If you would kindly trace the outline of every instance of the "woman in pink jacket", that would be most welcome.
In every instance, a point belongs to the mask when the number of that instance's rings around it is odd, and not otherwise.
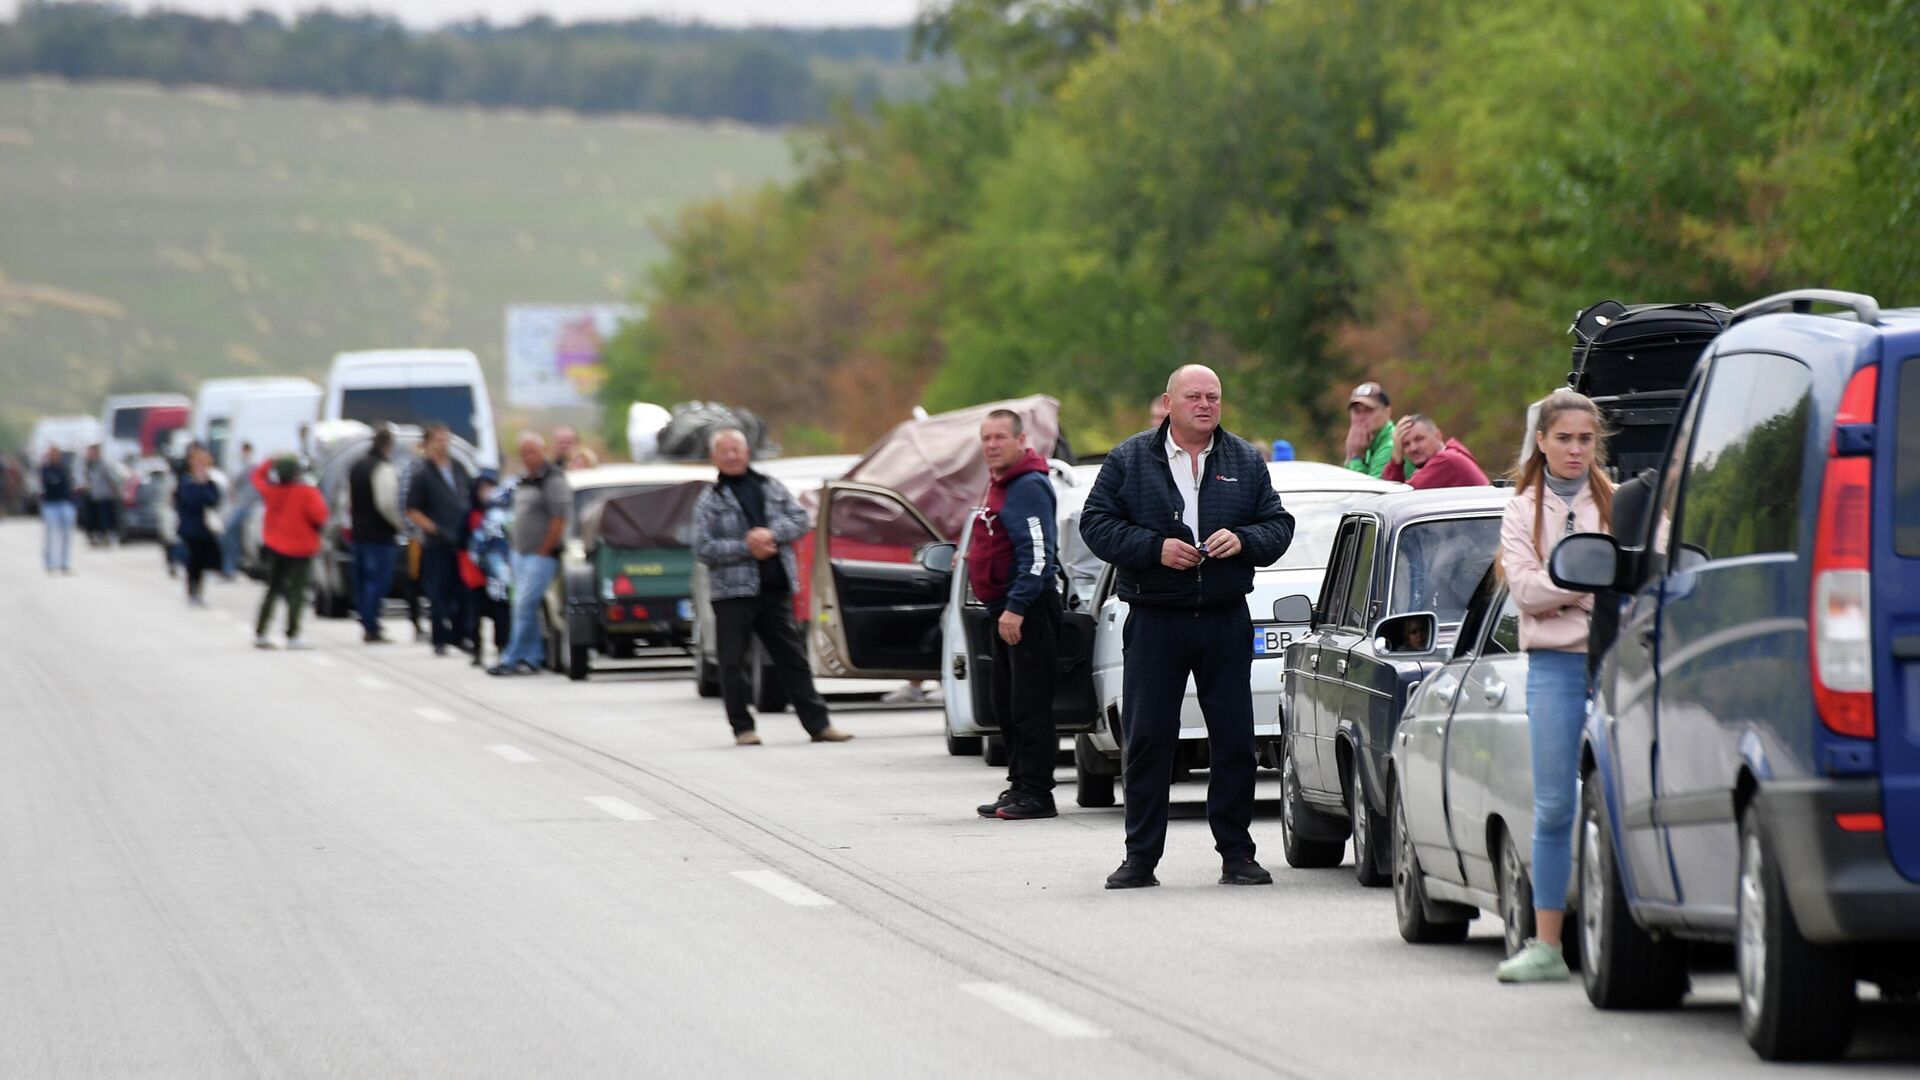
[[[1520,643],[1528,657],[1527,700],[1535,806],[1531,869],[1537,936],[1499,966],[1498,977],[1503,982],[1557,981],[1570,977],[1561,946],[1576,805],[1577,759],[1590,689],[1587,652],[1589,617],[1595,600],[1591,594],[1565,591],[1553,585],[1545,566],[1554,546],[1571,533],[1610,531],[1614,485],[1606,474],[1602,416],[1592,400],[1563,388],[1540,403],[1529,452],[1515,472],[1515,493],[1504,511],[1499,566],[1513,600],[1521,612]]]

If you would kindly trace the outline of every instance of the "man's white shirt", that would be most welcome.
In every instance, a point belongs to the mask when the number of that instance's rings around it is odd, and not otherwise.
[[[1165,441],[1165,451],[1176,487],[1183,500],[1181,518],[1192,536],[1192,542],[1197,545],[1205,539],[1199,532],[1198,507],[1198,486],[1214,447],[1217,434],[1210,436],[1208,444],[1200,453],[1197,461],[1177,445],[1170,426]]]

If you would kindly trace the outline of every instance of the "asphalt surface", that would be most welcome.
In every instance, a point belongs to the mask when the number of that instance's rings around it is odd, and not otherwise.
[[[1732,975],[1701,975],[1685,1008],[1665,1014],[1599,1014],[1574,984],[1519,989],[1495,984],[1500,924],[1487,916],[1466,946],[1412,947],[1398,940],[1388,891],[1360,889],[1348,871],[1286,869],[1269,778],[1255,829],[1273,888],[1222,888],[1195,785],[1182,786],[1159,889],[1109,894],[1100,885],[1121,855],[1120,811],[1074,809],[1066,766],[1058,820],[1001,824],[972,816],[1002,785],[978,760],[946,756],[938,713],[836,695],[837,723],[858,735],[849,745],[811,745],[789,713],[764,720],[764,748],[734,748],[717,702],[698,699],[684,667],[603,673],[584,685],[552,677],[498,680],[416,644],[364,648],[354,623],[307,620],[312,653],[258,652],[248,644],[258,585],[209,583],[210,610],[188,610],[151,544],[79,554],[73,578],[40,574],[37,523],[0,522],[0,926],[7,942],[0,986],[0,1076],[931,1076],[1634,1077],[1763,1075],[1739,1035]],[[1805,1074],[1911,1076],[1920,1061],[1920,1013],[1872,1002],[1850,1062]]]

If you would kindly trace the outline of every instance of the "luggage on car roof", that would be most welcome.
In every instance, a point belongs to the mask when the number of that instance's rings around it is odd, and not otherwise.
[[[658,431],[656,452],[659,458],[705,460],[709,454],[709,440],[714,431],[729,427],[738,429],[745,435],[754,456],[765,456],[777,448],[768,442],[765,420],[749,410],[717,403],[694,401],[674,405],[669,421]]]
[[[1569,331],[1575,337],[1568,386],[1596,401],[1615,430],[1608,454],[1617,475],[1628,476],[1661,462],[1688,378],[1706,346],[1727,327],[1732,312],[1715,302],[1627,305],[1615,300],[1604,300],[1578,312]]]

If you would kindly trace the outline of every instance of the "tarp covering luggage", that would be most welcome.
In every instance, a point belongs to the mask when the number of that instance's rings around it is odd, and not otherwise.
[[[628,549],[688,548],[692,545],[695,506],[711,484],[702,480],[671,484],[606,500],[588,512],[581,522],[580,533],[583,546],[589,551],[604,543],[613,547]]]
[[[1020,414],[1030,445],[1044,457],[1054,458],[1059,437],[1059,402],[1050,396],[1033,396],[989,403],[903,422],[869,448],[843,479],[886,487],[899,493],[926,515],[945,538],[957,539],[973,508],[981,504],[990,478],[980,447],[980,426],[989,412],[1004,408]]]

